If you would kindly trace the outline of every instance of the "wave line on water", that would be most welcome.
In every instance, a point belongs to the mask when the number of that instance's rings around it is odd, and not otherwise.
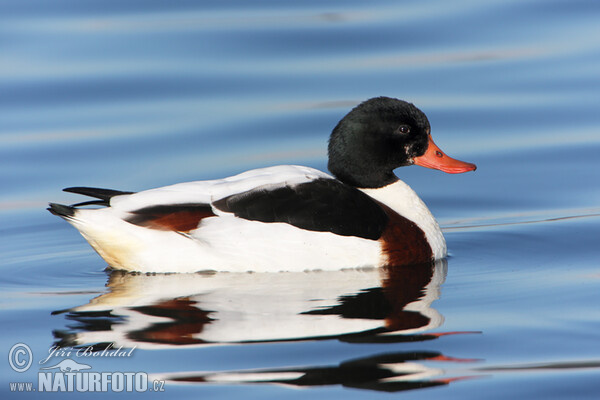
[[[485,223],[469,225],[443,226],[442,230],[446,232],[492,227],[507,226],[544,223],[568,220],[600,217],[600,210],[590,210],[590,212],[584,214],[566,215],[545,218],[521,220],[521,221],[502,222],[492,223]],[[508,216],[503,217],[493,218],[491,219],[511,218]],[[476,222],[476,219],[472,220]],[[486,219],[479,219],[482,220]]]
[[[560,370],[583,369],[595,369],[600,368],[600,361],[596,360],[590,360],[586,361],[575,361],[553,362],[520,365],[498,366],[492,366],[476,368],[477,371],[494,372],[504,372],[527,371],[531,371],[533,372],[541,370]]]

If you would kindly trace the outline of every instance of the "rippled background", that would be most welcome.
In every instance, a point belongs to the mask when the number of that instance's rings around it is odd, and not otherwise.
[[[81,200],[59,190],[69,186],[95,186],[134,191],[182,181],[218,178],[252,168],[280,164],[300,164],[326,169],[326,142],[331,129],[350,108],[369,97],[384,95],[412,101],[428,115],[436,143],[451,156],[478,164],[477,172],[455,176],[415,167],[399,169],[396,173],[420,194],[444,228],[450,252],[444,284],[417,287],[415,302],[434,292],[432,307],[444,320],[403,341],[359,343],[326,336],[336,321],[317,324],[324,337],[309,339],[300,328],[292,333],[304,339],[244,345],[138,347],[130,359],[93,361],[95,370],[165,373],[327,368],[338,368],[349,361],[391,357],[402,366],[390,380],[416,384],[355,387],[368,373],[360,369],[349,383],[334,378],[300,390],[268,383],[239,384],[239,376],[217,384],[167,382],[168,395],[184,398],[390,398],[384,390],[403,390],[403,398],[488,399],[525,398],[554,399],[597,398],[600,387],[600,272],[599,268],[600,208],[600,4],[596,1],[334,1],[203,1],[3,1],[0,7],[0,318],[0,349],[5,360],[11,346],[19,341],[29,344],[37,362],[60,337],[98,330],[107,338],[136,319],[125,312],[117,324],[99,327],[72,312],[50,313],[80,306],[123,287],[138,295],[151,285],[157,292],[171,284],[157,279],[131,282],[104,272],[105,265],[73,228],[45,211],[47,201],[69,203]],[[255,292],[279,284],[302,293],[302,284],[321,285],[334,298],[378,286],[377,281],[334,277],[295,279],[258,284],[250,279],[245,287],[256,288],[252,295],[234,291],[232,282],[216,284],[210,311],[222,306],[229,294],[264,302]],[[32,398],[36,393],[9,393],[9,382],[37,380],[37,368],[20,375],[4,363],[0,389],[3,397]],[[260,309],[265,320],[277,325],[277,312]],[[184,322],[169,314],[175,332]],[[417,355],[422,353],[444,355],[446,360]],[[406,354],[419,361],[398,362]],[[283,314],[297,316],[291,305]]]

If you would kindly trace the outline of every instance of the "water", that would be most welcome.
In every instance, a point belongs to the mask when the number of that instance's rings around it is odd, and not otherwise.
[[[2,397],[29,398],[37,393],[11,393],[8,382],[38,382],[39,363],[53,345],[135,348],[130,357],[69,357],[98,371],[142,371],[164,381],[166,394],[183,398],[388,398],[387,391],[402,391],[403,398],[486,398],[597,399],[600,358],[600,276],[597,245],[600,232],[600,133],[600,52],[599,3],[594,1],[324,2],[127,2],[6,1],[0,7],[0,183],[1,347],[4,360],[15,343],[26,343],[34,353],[32,368],[19,374],[4,361],[1,383]],[[450,253],[447,263],[390,271],[371,270],[297,274],[201,275],[193,277],[107,274],[104,264],[72,227],[45,211],[46,202],[79,202],[60,188],[81,185],[137,190],[188,180],[217,178],[252,168],[278,164],[300,164],[326,169],[326,138],[337,121],[357,102],[380,94],[412,101],[428,114],[437,144],[451,156],[478,164],[477,172],[455,176],[415,167],[396,172],[420,194],[444,228]],[[51,358],[52,365],[69,356]]]

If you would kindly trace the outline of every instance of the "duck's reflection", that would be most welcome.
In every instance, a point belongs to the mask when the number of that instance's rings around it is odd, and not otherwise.
[[[112,347],[155,349],[176,346],[195,346],[288,341],[333,339],[349,342],[397,342],[430,340],[449,333],[429,333],[425,332],[443,325],[443,318],[430,304],[439,297],[440,287],[446,276],[446,261],[441,261],[427,265],[325,272],[241,274],[231,273],[152,275],[112,272],[108,282],[108,292],[93,299],[87,304],[67,310],[66,319],[76,322],[65,330],[55,331],[56,345],[62,347],[92,346],[97,350]],[[399,390],[396,381],[414,383],[416,378],[421,386],[449,383],[421,378],[440,374],[414,362],[442,356],[429,353],[394,353],[343,362],[338,366],[245,372],[188,374],[166,377],[172,380],[194,382],[222,381],[246,383],[257,381],[305,386],[323,382],[348,386],[363,386],[376,385],[378,390]],[[353,379],[360,374],[361,380]]]
[[[67,319],[78,322],[68,331],[55,332],[62,347],[106,343],[111,343],[115,346],[146,348],[170,346],[262,342],[335,338],[346,341],[391,341],[420,340],[419,333],[438,327],[443,323],[443,318],[430,304],[439,297],[439,291],[446,274],[446,262],[442,261],[434,264],[361,270],[357,269],[325,272],[242,274],[229,273],[152,275],[112,272],[107,285],[110,291],[93,299],[87,304],[68,310]]]

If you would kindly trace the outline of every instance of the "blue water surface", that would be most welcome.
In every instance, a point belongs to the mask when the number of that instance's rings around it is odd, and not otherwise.
[[[0,301],[2,371],[0,383],[2,398],[62,398],[72,393],[11,392],[10,382],[38,382],[40,368],[70,357],[97,372],[143,372],[164,383],[165,396],[183,398],[346,398],[389,398],[389,392],[420,399],[597,399],[600,388],[600,278],[598,240],[600,236],[600,3],[592,0],[570,1],[311,1],[30,1],[4,0],[0,6]],[[412,269],[268,274],[201,274],[190,277],[106,273],[106,264],[71,226],[45,211],[48,202],[71,203],[82,200],[60,189],[71,186],[93,186],[135,191],[183,181],[218,178],[259,167],[280,164],[300,164],[326,170],[326,139],[338,120],[361,100],[384,95],[412,101],[428,115],[436,143],[451,156],[478,164],[477,172],[454,176],[414,166],[396,171],[425,201],[444,229],[450,253],[447,262]],[[134,349],[129,357],[62,356],[40,365],[54,345],[75,351],[93,345],[97,355],[104,349]],[[7,361],[16,343],[27,344],[34,355],[30,370],[18,374]],[[110,392],[111,396],[142,397],[152,392]]]

